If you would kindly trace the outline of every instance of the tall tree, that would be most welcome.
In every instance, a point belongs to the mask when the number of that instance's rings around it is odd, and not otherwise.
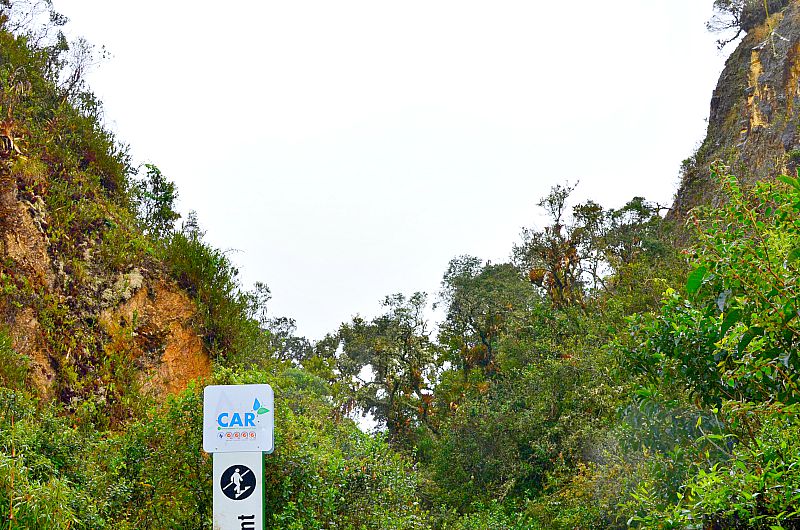
[[[486,376],[497,372],[499,344],[503,334],[507,332],[515,316],[528,309],[536,293],[511,264],[492,265],[472,256],[462,256],[451,260],[443,279],[440,297],[446,306],[446,317],[440,328],[439,340],[447,349],[449,353],[447,360],[460,368],[466,382],[472,369],[479,368]]]
[[[528,271],[530,281],[545,291],[555,308],[585,303],[587,296],[607,288],[606,279],[616,268],[634,261],[644,252],[657,253],[663,244],[658,233],[662,223],[658,207],[637,196],[620,209],[605,209],[591,200],[569,208],[568,200],[575,187],[557,185],[538,203],[549,216],[550,224],[540,230],[525,228],[522,233],[522,242],[514,246],[512,255],[515,263],[521,270]]]
[[[386,312],[370,322],[356,316],[350,323],[342,325],[339,331],[341,351],[338,362],[340,372],[344,378],[350,377],[353,382],[353,398],[356,405],[366,413],[371,413],[377,421],[387,429],[390,441],[396,445],[403,445],[410,437],[413,429],[429,424],[432,400],[432,387],[436,377],[436,354],[424,314],[427,296],[418,292],[409,297],[399,294],[390,295],[382,302]]]
[[[522,242],[513,246],[513,256],[516,264],[523,270],[528,270],[531,282],[544,289],[554,306],[561,307],[581,300],[585,289],[585,279],[582,274],[581,261],[584,257],[579,255],[579,250],[587,249],[586,238],[594,231],[594,226],[599,220],[599,213],[587,207],[580,211],[581,215],[576,218],[569,216],[568,199],[576,186],[557,185],[537,204],[546,212],[550,219],[550,224],[541,230],[525,228],[522,233]]]

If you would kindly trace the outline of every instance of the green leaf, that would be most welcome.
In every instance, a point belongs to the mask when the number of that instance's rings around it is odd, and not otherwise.
[[[789,251],[789,252],[786,259],[788,263],[792,263],[800,259],[800,247],[796,247]]]
[[[741,355],[745,350],[752,340],[758,336],[762,335],[764,330],[762,328],[754,327],[748,330],[743,336],[738,346],[738,354]]]
[[[729,310],[722,322],[721,329],[721,335],[725,335],[731,327],[741,320],[741,310],[737,308]]]
[[[798,179],[793,178],[786,175],[781,175],[776,178],[780,181],[797,189],[800,189],[800,181],[798,181]]]
[[[691,295],[695,294],[699,289],[702,284],[702,282],[708,271],[706,266],[700,266],[695,269],[692,273],[690,273],[687,279],[687,285],[686,283],[687,292]]]
[[[264,414],[270,411],[269,410],[269,409],[262,407],[261,407],[257,410],[257,414],[262,415],[260,414]]]

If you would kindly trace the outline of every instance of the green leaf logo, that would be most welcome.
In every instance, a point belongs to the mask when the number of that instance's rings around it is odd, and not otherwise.
[[[257,413],[259,415],[265,414],[265,413],[269,412],[269,409],[262,407],[258,399],[255,399],[254,402],[253,408]]]

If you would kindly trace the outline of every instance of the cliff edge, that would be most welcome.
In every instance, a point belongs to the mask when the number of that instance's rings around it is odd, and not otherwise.
[[[746,185],[782,174],[794,174],[800,164],[800,135],[797,128],[800,123],[800,1],[769,2],[767,7],[755,6],[743,13],[742,22],[747,33],[727,61],[712,97],[706,138],[696,153],[683,163],[681,184],[676,194],[671,217],[681,219],[693,207],[703,204],[717,204],[719,199],[711,168],[718,162],[724,165]]]

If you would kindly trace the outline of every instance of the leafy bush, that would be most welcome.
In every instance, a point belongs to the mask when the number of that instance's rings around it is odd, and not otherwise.
[[[670,488],[676,497],[666,498],[656,482],[644,480],[629,507],[643,527],[678,528],[694,525],[734,528],[785,528],[800,524],[797,508],[796,461],[793,438],[797,428],[796,404],[800,398],[800,358],[799,297],[800,257],[800,180],[783,176],[778,182],[760,183],[751,190],[742,190],[733,177],[721,176],[723,187],[728,193],[728,203],[717,209],[698,210],[692,220],[698,231],[698,243],[693,252],[693,270],[687,281],[688,300],[675,291],[669,292],[659,314],[634,319],[626,354],[647,383],[641,392],[652,393],[654,389],[671,389],[672,394],[687,393],[700,408],[693,428],[685,425],[682,430],[691,438],[674,449],[682,451],[684,485]]]
[[[83,529],[104,528],[104,522],[97,505],[87,489],[95,477],[92,468],[83,458],[85,439],[70,423],[68,419],[59,416],[59,407],[53,405],[37,412],[35,401],[23,393],[0,389],[0,513],[9,514],[0,523],[2,529],[32,528]]]
[[[509,513],[499,502],[493,501],[487,505],[477,504],[473,506],[474,512],[458,517],[453,517],[441,525],[442,530],[538,530],[542,528],[522,514]]]
[[[133,182],[131,192],[145,231],[156,238],[164,238],[170,235],[174,230],[174,223],[181,217],[174,209],[178,194],[175,184],[167,180],[158,168],[152,164],[144,164],[146,171],[144,177]]]

